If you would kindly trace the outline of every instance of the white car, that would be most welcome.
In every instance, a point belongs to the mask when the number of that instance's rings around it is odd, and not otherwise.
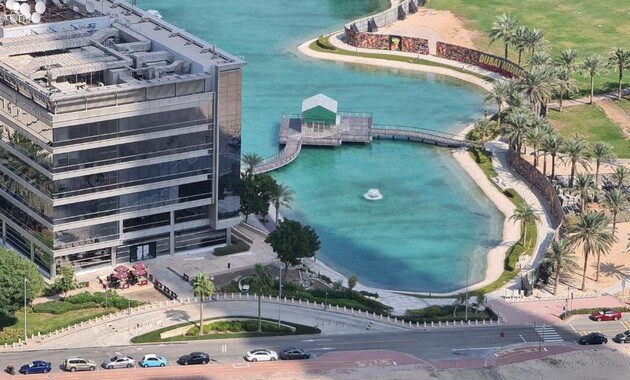
[[[274,361],[278,359],[278,354],[272,350],[264,349],[255,349],[247,352],[245,359],[250,362],[265,361]]]

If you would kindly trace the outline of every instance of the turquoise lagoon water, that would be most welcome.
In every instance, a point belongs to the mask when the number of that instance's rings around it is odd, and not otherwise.
[[[376,141],[369,145],[352,145],[334,148],[305,148],[295,162],[272,174],[276,179],[290,186],[296,192],[292,210],[282,210],[285,215],[311,225],[320,236],[322,247],[317,257],[345,275],[355,275],[366,285],[390,289],[414,291],[449,291],[463,286],[466,278],[466,258],[471,258],[470,284],[481,280],[485,274],[487,249],[499,241],[503,217],[454,161],[449,150],[407,142]],[[158,9],[166,20],[234,54],[244,56],[248,63],[244,71],[243,90],[243,153],[255,152],[265,157],[278,152],[277,137],[280,117],[284,113],[300,113],[302,99],[321,92],[337,100],[341,111],[373,112],[374,123],[406,125],[455,132],[483,113],[483,93],[460,82],[439,76],[363,66],[313,60],[300,56],[295,47],[304,40],[342,28],[345,22],[382,9],[389,2],[380,0],[218,1],[179,2],[163,0],[140,0],[137,5],[145,9]],[[381,202],[368,202],[361,197],[369,188],[379,188],[385,197]]]

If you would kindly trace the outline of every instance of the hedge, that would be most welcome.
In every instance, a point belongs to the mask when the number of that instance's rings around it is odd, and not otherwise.
[[[249,250],[250,246],[247,244],[243,242],[240,241],[235,244],[222,247],[216,248],[213,253],[216,256],[223,256],[236,253],[245,252]]]
[[[316,42],[317,46],[318,46],[323,49],[328,50],[336,50],[336,48],[323,36],[319,36]]]
[[[56,315],[64,314],[71,311],[83,309],[97,308],[101,306],[94,302],[88,302],[75,304],[61,301],[50,301],[45,303],[35,304],[32,307],[33,312],[38,313],[48,313]]]
[[[227,333],[250,332],[256,332],[258,328],[258,320],[232,320],[230,321],[223,321],[206,324],[204,322],[204,334],[215,333]],[[292,330],[286,326],[280,325],[266,321],[262,321],[262,332],[279,332],[292,333]],[[196,324],[187,331],[186,336],[195,336],[199,334],[199,329]]]
[[[109,296],[106,302],[103,292],[97,292],[91,293],[87,292],[83,292],[76,295],[65,297],[64,302],[72,303],[73,304],[94,303],[104,307],[106,303],[110,307],[114,307],[121,310],[130,307],[136,307],[142,305],[143,302],[126,298],[113,291],[108,291]]]

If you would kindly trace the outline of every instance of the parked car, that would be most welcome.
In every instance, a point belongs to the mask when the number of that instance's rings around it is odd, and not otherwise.
[[[62,368],[66,371],[74,372],[77,371],[95,371],[97,366],[96,363],[82,357],[71,357],[66,359],[62,365]]]
[[[127,368],[131,368],[135,366],[135,361],[132,357],[128,356],[115,356],[111,358],[104,361],[101,366],[106,369]]]
[[[176,362],[182,365],[197,364],[207,364],[210,360],[209,356],[207,353],[201,352],[192,352],[192,353],[185,355],[181,356]]]
[[[630,343],[630,330],[625,330],[627,331],[617,334],[614,338],[613,336],[612,340],[618,343]]]
[[[603,334],[595,332],[582,336],[578,341],[578,343],[584,345],[599,344],[603,344],[608,343],[608,338]]]
[[[36,374],[47,373],[51,371],[52,367],[51,363],[45,361],[37,360],[25,365],[20,368],[19,372],[23,374]]]
[[[292,347],[293,348],[288,348],[284,350],[279,353],[279,358],[283,360],[309,359],[312,355],[310,353],[298,348]]]
[[[278,354],[272,350],[264,349],[255,349],[247,352],[245,359],[250,362],[265,361],[274,361],[278,359]]]
[[[621,312],[613,309],[609,309],[605,308],[594,312],[589,316],[590,319],[594,321],[608,321],[612,320],[616,321],[622,318],[622,316]]]
[[[147,354],[146,356],[145,354],[138,364],[141,367],[147,368],[148,367],[163,367],[167,365],[167,361],[166,358],[152,354]]]

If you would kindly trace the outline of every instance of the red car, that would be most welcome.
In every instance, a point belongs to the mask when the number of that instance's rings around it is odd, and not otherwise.
[[[600,310],[593,312],[589,317],[591,320],[596,321],[609,321],[613,320],[616,321],[622,318],[622,316],[621,312],[613,309],[600,309]]]

